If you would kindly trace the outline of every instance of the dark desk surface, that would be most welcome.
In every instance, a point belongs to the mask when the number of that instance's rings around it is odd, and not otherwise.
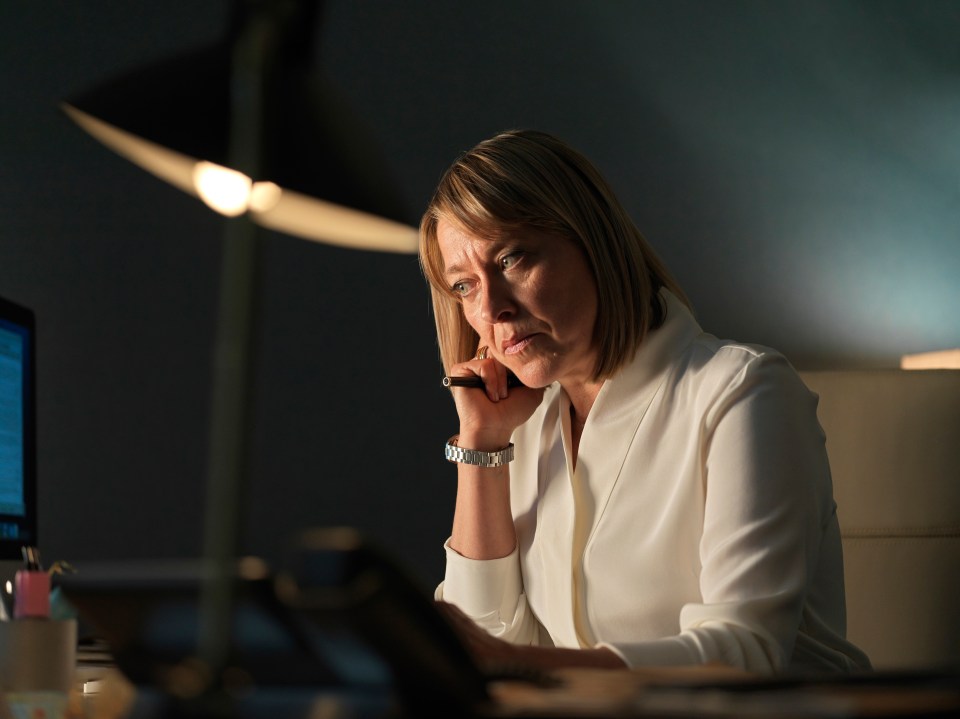
[[[563,670],[555,673],[562,681],[554,688],[542,688],[516,683],[502,683],[492,687],[496,702],[491,712],[492,716],[595,717],[753,717],[784,719],[799,717],[960,717],[960,672],[883,672],[841,677],[796,677],[758,678],[727,669],[698,668],[615,670]]]
[[[753,719],[879,718],[960,717],[960,672],[879,672],[846,677],[784,677],[761,679],[732,670],[719,668],[666,668],[635,670],[560,670],[550,675],[557,680],[551,687],[516,681],[495,682],[491,687],[492,704],[468,715],[485,719],[575,718],[620,717],[628,718]],[[74,698],[74,715],[90,719],[123,719],[128,717],[136,692],[115,670],[109,677],[102,670],[94,672],[102,681],[98,695]],[[335,700],[318,696],[318,703],[334,709]],[[336,711],[328,716],[356,716],[356,713]]]

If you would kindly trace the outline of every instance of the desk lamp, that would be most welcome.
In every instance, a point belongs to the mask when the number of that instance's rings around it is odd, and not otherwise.
[[[317,77],[309,70],[319,6],[314,0],[240,0],[234,5],[226,38],[212,46],[121,78],[63,104],[65,114],[106,146],[179,189],[197,197],[227,218],[222,258],[208,462],[204,555],[214,573],[203,591],[198,655],[213,672],[224,667],[230,636],[231,585],[239,545],[238,536],[246,469],[245,452],[250,425],[251,345],[254,336],[261,227],[316,241],[369,250],[415,253],[417,230],[402,222],[403,209],[373,152],[329,89],[318,93]]]
[[[174,59],[125,75],[61,104],[67,115],[104,145],[177,188],[199,198],[226,217],[245,216],[257,225],[306,239],[369,250],[416,252],[416,231],[399,221],[405,210],[357,121],[311,67],[318,16],[316,0],[237,0],[224,41]]]

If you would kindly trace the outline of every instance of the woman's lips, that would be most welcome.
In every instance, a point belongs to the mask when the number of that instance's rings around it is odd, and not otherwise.
[[[504,355],[514,355],[524,350],[532,341],[536,334],[532,334],[517,339],[513,339],[505,341],[502,346],[502,351]]]

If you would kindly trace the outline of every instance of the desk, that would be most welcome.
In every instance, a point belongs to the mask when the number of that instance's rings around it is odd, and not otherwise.
[[[686,717],[692,718],[753,717],[772,719],[792,719],[800,717],[960,717],[960,672],[930,673],[926,672],[868,673],[853,676],[756,678],[731,670],[714,670],[697,668],[611,671],[607,670],[561,670],[555,673],[562,682],[552,690],[514,684],[501,684],[493,688],[496,704],[490,715],[505,717]]]
[[[525,682],[502,681],[491,684],[491,704],[462,714],[465,719],[595,719],[601,716],[627,719],[681,718],[698,719],[762,719],[871,718],[880,719],[960,716],[960,672],[928,673],[868,673],[847,677],[799,677],[759,679],[731,669],[693,668],[622,670],[567,669],[550,673],[556,685],[547,687]],[[136,692],[115,670],[104,678],[103,691],[95,697],[77,698],[72,705],[85,719],[128,719]],[[338,707],[336,701],[320,696],[303,716],[340,718],[365,716]],[[240,710],[241,716],[255,716],[260,713]],[[279,719],[280,714],[263,714],[271,719]]]

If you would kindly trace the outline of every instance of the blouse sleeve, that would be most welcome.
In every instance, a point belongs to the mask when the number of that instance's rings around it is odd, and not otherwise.
[[[785,667],[790,661],[802,622],[817,622],[816,616],[805,616],[804,609],[823,552],[840,552],[824,436],[816,417],[816,400],[782,356],[775,354],[757,354],[712,400],[700,423],[705,499],[703,529],[699,548],[701,602],[685,604],[680,613],[680,634],[660,640],[631,644],[605,643],[630,665],[721,662],[765,674]],[[841,651],[823,647],[828,660],[850,669],[851,662]]]
[[[464,613],[492,635],[516,644],[536,644],[539,636],[539,624],[528,608],[523,592],[518,549],[506,557],[490,560],[477,560],[465,558],[449,546],[449,539],[444,545],[446,553],[446,568],[444,582],[437,587],[434,598],[457,605]]]

